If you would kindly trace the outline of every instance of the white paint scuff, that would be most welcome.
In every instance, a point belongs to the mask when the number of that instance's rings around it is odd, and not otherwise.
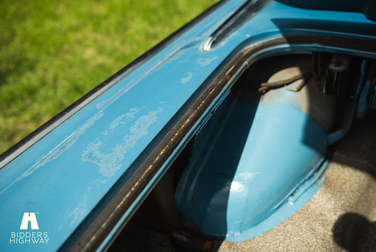
[[[134,147],[139,139],[145,136],[149,133],[148,129],[152,124],[158,120],[157,114],[162,113],[162,107],[157,110],[148,112],[148,114],[141,117],[135,121],[134,125],[130,127],[130,133],[124,136],[123,141],[115,145],[112,149],[112,153],[102,153],[101,148],[105,145],[100,141],[94,143],[90,143],[86,150],[82,153],[82,161],[86,161],[96,163],[99,167],[99,173],[108,178],[109,178],[115,175],[115,172],[121,168],[121,160],[123,160],[125,155],[130,149]]]
[[[184,78],[181,79],[181,84],[184,84],[188,82],[195,74],[196,73],[190,72],[186,73],[188,74],[188,76]]]
[[[218,58],[218,56],[213,56],[205,59],[203,58],[198,59],[197,62],[200,66],[200,67],[204,67],[208,65],[214,60]]]

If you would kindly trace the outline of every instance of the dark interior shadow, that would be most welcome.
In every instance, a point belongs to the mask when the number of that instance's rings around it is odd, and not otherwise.
[[[350,252],[376,252],[376,222],[371,222],[364,216],[360,214],[356,213],[349,212],[342,215],[338,218],[334,225],[332,229],[333,235],[333,240],[341,247],[345,249]]]
[[[169,235],[146,228],[140,226],[133,223],[129,223],[122,231],[111,246],[107,251],[112,252],[138,252],[142,251],[153,252],[183,252],[202,251],[204,250],[197,250],[190,248],[183,248],[179,246],[176,246]],[[217,252],[223,242],[219,240],[213,240],[215,241],[210,241],[212,249],[203,251],[209,252]]]
[[[126,227],[122,231],[108,250],[114,252],[138,252],[142,251],[155,252],[177,252],[173,247],[171,243],[168,235],[158,232],[136,225],[132,223],[128,223]]]

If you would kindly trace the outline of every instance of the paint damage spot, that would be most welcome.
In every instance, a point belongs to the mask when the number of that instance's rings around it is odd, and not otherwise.
[[[86,161],[94,163],[99,166],[99,173],[108,178],[109,178],[115,175],[115,172],[121,168],[121,160],[123,160],[126,153],[137,144],[137,141],[148,134],[148,128],[160,118],[156,115],[162,112],[162,107],[157,110],[148,112],[148,114],[141,117],[135,121],[134,125],[130,127],[130,133],[124,136],[122,143],[115,145],[112,149],[112,153],[102,153],[101,149],[104,145],[100,140],[96,143],[91,143],[83,153],[82,156],[82,161]],[[131,110],[131,114],[133,115]]]
[[[129,110],[131,111],[118,117],[113,121],[111,123],[108,129],[107,129],[103,132],[100,133],[103,135],[108,135],[109,131],[113,132],[116,127],[120,124],[125,124],[125,123],[122,119],[125,117],[129,122],[132,118],[133,120],[135,117],[134,115],[143,109],[147,107],[144,106],[140,108],[133,108]]]
[[[181,79],[181,84],[184,84],[188,82],[195,74],[195,73],[190,72],[186,73],[188,74],[188,76],[184,78]]]
[[[201,58],[197,60],[197,63],[201,66],[199,67],[204,67],[208,65],[214,60],[218,58],[218,56],[212,56],[212,57],[204,59],[205,58]]]

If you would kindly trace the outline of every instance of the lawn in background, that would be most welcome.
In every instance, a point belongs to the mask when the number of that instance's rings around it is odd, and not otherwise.
[[[145,1],[141,0],[79,1],[65,0],[55,1],[39,0],[29,1],[1,0],[0,5],[0,154],[5,151],[76,100],[102,82],[174,31],[214,4],[218,0],[161,0]]]

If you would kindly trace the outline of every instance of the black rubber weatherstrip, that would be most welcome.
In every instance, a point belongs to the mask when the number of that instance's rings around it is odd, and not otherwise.
[[[80,110],[96,98],[118,82],[167,46],[173,42],[184,33],[220,7],[226,2],[226,0],[219,1],[191,21],[170,35],[162,41],[116,73],[89,92],[41,126],[12,147],[0,155],[0,170],[10,162],[29,148]]]
[[[58,251],[92,251],[97,250],[115,227],[120,221],[125,213],[133,207],[133,211],[121,225],[116,234],[112,236],[105,249],[106,250],[124,227],[142,202],[142,198],[135,207],[139,195],[144,194],[143,200],[148,195],[153,188],[153,184],[147,192],[145,190],[147,186],[156,176],[165,163],[171,158],[172,154],[178,155],[179,148],[183,148],[182,140],[188,141],[194,134],[193,128],[195,124],[204,114],[211,104],[226,86],[230,84],[231,80],[247,59],[252,55],[262,50],[276,46],[286,44],[294,45],[295,44],[319,43],[323,46],[352,49],[363,51],[376,52],[376,42],[323,36],[302,36],[298,37],[282,37],[267,41],[251,45],[245,48],[239,46],[212,74],[204,83],[205,90],[199,90],[195,94],[195,101],[187,107],[184,108],[184,114],[177,119],[175,124],[168,129],[165,137],[157,143],[157,146],[151,154],[143,154],[144,157],[137,160],[130,169],[135,172],[124,176],[128,179],[122,178],[114,185],[97,206],[87,217]]]

